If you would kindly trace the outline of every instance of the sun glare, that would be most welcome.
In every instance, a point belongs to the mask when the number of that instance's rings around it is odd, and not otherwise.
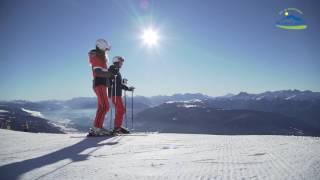
[[[145,29],[143,32],[142,38],[145,45],[146,43],[149,46],[154,46],[158,44],[159,37],[157,32],[154,29],[150,28],[149,29]]]

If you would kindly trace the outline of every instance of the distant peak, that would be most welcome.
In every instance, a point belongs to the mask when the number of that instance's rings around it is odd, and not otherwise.
[[[222,97],[230,97],[235,96],[235,94],[229,93],[228,93]]]
[[[245,96],[250,95],[246,92],[241,92],[237,95],[240,96]]]

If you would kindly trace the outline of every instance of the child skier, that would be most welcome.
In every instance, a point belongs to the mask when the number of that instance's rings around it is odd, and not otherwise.
[[[110,71],[109,73],[107,67],[108,57],[108,53],[111,49],[111,45],[107,41],[103,39],[98,39],[96,42],[96,48],[89,52],[89,60],[91,65],[93,76],[93,89],[97,97],[98,104],[95,118],[93,123],[93,127],[89,131],[89,136],[97,136],[110,135],[111,133],[103,127],[104,120],[105,116],[109,109],[109,105],[106,91],[108,86],[108,80],[111,76]]]
[[[125,110],[122,99],[122,91],[123,89],[127,91],[133,91],[135,87],[128,87],[123,83],[122,78],[120,71],[120,69],[122,66],[125,59],[121,56],[115,56],[112,61],[113,61],[113,65],[110,66],[108,71],[112,73],[113,75],[110,79],[110,84],[111,84],[108,88],[108,93],[109,97],[111,97],[112,101],[115,106],[116,111],[115,116],[115,121],[114,119],[115,124],[114,128],[113,133],[118,134],[126,134],[130,133],[128,129],[122,127],[123,117]]]

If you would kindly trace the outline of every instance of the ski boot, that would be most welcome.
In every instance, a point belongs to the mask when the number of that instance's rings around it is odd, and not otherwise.
[[[110,135],[114,134],[106,129],[102,128],[91,127],[93,128],[90,128],[87,136],[89,137],[94,136],[112,136]]]
[[[113,134],[117,135],[118,134],[130,134],[130,131],[127,129],[123,127],[118,127],[120,128],[116,128],[113,130]]]

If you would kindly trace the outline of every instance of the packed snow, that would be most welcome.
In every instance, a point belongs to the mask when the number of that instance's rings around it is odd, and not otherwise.
[[[232,136],[177,134],[134,134],[126,136],[86,138],[84,134],[50,134],[17,132],[6,130],[0,130],[0,148],[0,171],[1,179],[106,179],[110,180],[115,179],[179,179],[183,180],[194,179],[286,179],[293,180],[297,179],[320,180],[320,138],[313,137],[279,136]]]

